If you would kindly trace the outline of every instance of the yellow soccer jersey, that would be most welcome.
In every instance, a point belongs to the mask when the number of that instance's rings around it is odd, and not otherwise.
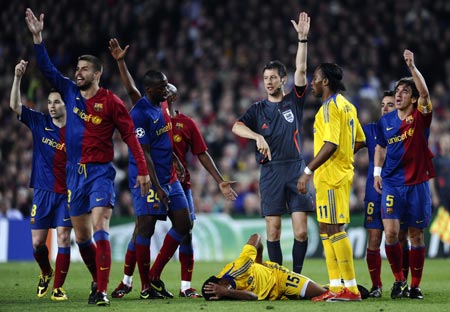
[[[314,156],[316,156],[326,141],[337,145],[337,149],[331,157],[314,172],[314,183],[317,187],[318,183],[327,185],[331,187],[336,187],[345,182],[352,181],[353,177],[353,159],[355,142],[365,142],[365,136],[357,116],[357,110],[345,97],[340,94],[335,94],[324,102],[315,117],[314,126]]]
[[[255,263],[257,251],[254,246],[246,244],[238,258],[225,266],[217,276],[219,278],[228,278],[234,282],[234,288],[240,290],[245,290],[253,292],[258,296],[258,300],[274,300],[294,298],[298,298],[304,295],[309,279],[299,274],[291,272],[286,268],[272,262],[267,261],[263,264]]]

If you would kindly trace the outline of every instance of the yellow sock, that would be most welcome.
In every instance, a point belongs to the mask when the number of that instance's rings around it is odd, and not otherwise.
[[[359,293],[357,286],[354,267],[353,257],[353,253],[349,238],[348,237],[346,232],[340,232],[333,235],[329,238],[333,250],[337,260],[337,264],[341,275],[344,280],[344,286],[348,288],[351,292],[355,293]]]
[[[329,287],[330,291],[337,293],[342,289],[341,281],[341,277],[335,253],[332,246],[331,242],[327,234],[319,234],[323,245],[326,263],[329,277],[330,283]]]

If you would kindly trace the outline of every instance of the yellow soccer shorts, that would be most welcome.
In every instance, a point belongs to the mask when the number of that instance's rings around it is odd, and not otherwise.
[[[342,183],[342,184],[337,187],[332,188],[328,185],[319,183],[315,184],[316,190],[316,205],[317,221],[326,224],[348,224],[350,221],[350,194],[352,181]]]

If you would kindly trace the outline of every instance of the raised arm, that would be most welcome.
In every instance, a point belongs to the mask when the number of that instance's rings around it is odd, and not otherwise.
[[[419,111],[426,114],[431,112],[432,106],[429,95],[429,92],[424,78],[415,65],[414,60],[414,55],[411,51],[406,49],[403,54],[406,64],[410,70],[412,76],[416,87],[419,93],[418,106]]]
[[[28,28],[32,34],[33,36],[33,40],[34,44],[38,44],[42,43],[42,32],[44,25],[44,14],[40,13],[39,19],[34,15],[33,11],[29,8],[26,8],[25,18]]]
[[[26,70],[27,65],[28,61],[21,60],[15,67],[15,72],[10,98],[10,107],[13,111],[19,115],[21,115],[22,109],[21,97],[20,92],[20,88],[21,80]]]
[[[126,64],[124,59],[128,49],[130,48],[128,44],[123,50],[120,46],[116,38],[109,39],[109,49],[113,57],[117,62],[122,82],[124,85],[131,100],[133,105],[139,100],[142,96],[135,84],[134,80],[129,72]]]
[[[301,12],[299,16],[298,24],[293,19],[291,22],[298,34],[298,47],[296,57],[296,70],[294,76],[294,82],[296,86],[302,86],[306,85],[307,81],[306,77],[307,61],[307,43],[308,35],[310,27],[310,18],[307,13]]]

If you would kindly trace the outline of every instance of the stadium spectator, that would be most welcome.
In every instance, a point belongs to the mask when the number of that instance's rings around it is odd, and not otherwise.
[[[395,85],[395,102],[396,110],[383,116],[377,126],[377,136],[374,160],[374,187],[381,196],[382,217],[386,240],[385,245],[386,252],[395,280],[391,293],[391,299],[406,297],[413,299],[423,299],[420,287],[425,258],[425,245],[424,230],[430,223],[432,206],[430,189],[428,180],[436,176],[432,161],[433,155],[428,146],[428,140],[432,118],[432,105],[428,89],[425,81],[415,64],[413,51],[405,49],[403,57],[412,77],[402,78]],[[409,253],[409,263],[411,270],[411,288],[408,290],[408,284],[402,270],[403,252],[399,239],[400,221],[404,222],[408,228],[408,233],[411,246]]]
[[[365,136],[357,116],[357,109],[340,93],[346,89],[342,81],[343,71],[338,65],[331,63],[322,63],[316,69],[311,83],[313,94],[322,100],[322,105],[315,116],[314,129],[314,157],[305,168],[303,173],[298,180],[298,191],[303,194],[307,192],[307,184],[314,171],[314,183],[316,190],[316,210],[320,236],[324,250],[327,269],[330,281],[330,286],[327,292],[314,298],[313,301],[361,301],[361,295],[357,287],[353,258],[353,252],[351,244],[344,227],[350,222],[350,191],[353,180],[353,154],[365,145]],[[341,279],[343,279],[344,286],[342,286]]]
[[[65,133],[66,127],[66,108],[60,93],[53,90],[48,95],[48,115],[33,110],[22,104],[20,92],[20,86],[22,78],[29,62],[22,60],[16,65],[10,100],[10,109],[17,114],[19,120],[31,130],[33,138],[33,150],[32,171],[30,183],[30,187],[34,189],[34,193],[30,219],[30,224],[32,236],[33,255],[41,270],[37,288],[37,297],[42,298],[48,293],[50,280],[55,277],[53,285],[51,299],[58,301],[69,300],[62,286],[65,281],[70,265],[70,235],[72,228],[68,207],[65,166],[66,162]],[[48,233],[51,228],[56,228],[58,249],[55,270],[52,269],[49,259],[49,252],[46,244]]]
[[[15,208],[11,207],[11,205],[9,199],[1,196],[0,199],[0,219],[5,218],[3,219],[16,220],[22,220],[23,216],[19,210]]]
[[[112,92],[98,86],[103,69],[100,59],[91,55],[83,55],[79,57],[75,73],[75,82],[63,76],[52,64],[43,43],[42,36],[44,25],[44,13],[37,18],[30,8],[26,8],[25,19],[29,30],[32,34],[37,63],[42,73],[61,94],[67,110],[66,145],[67,156],[66,177],[71,222],[74,228],[76,240],[82,257],[93,278],[88,303],[103,306],[110,305],[106,294],[111,266],[111,249],[108,230],[113,207],[115,202],[114,182],[115,170],[112,163],[114,150],[112,138],[114,130],[118,129],[123,139],[127,144],[137,164],[138,170],[135,187],[140,187],[142,198],[146,195],[151,185],[143,153],[135,134],[132,120],[123,102]]]
[[[280,240],[281,236],[282,215],[290,214],[292,222],[294,241],[292,250],[293,272],[301,273],[308,243],[307,220],[307,212],[313,212],[311,193],[299,194],[296,188],[297,179],[306,166],[301,153],[302,143],[303,114],[307,84],[306,74],[307,62],[307,45],[310,26],[310,18],[306,12],[300,12],[298,22],[291,20],[298,37],[293,90],[288,93],[284,90],[287,79],[286,67],[278,60],[272,61],[266,64],[263,70],[264,87],[267,93],[267,99],[254,103],[234,124],[232,130],[237,136],[255,141],[256,145],[255,154],[257,163],[261,165],[260,185],[261,207],[261,215],[265,218],[267,239],[267,247],[270,260],[282,265],[283,259]]]
[[[430,227],[430,232],[439,236],[441,241],[450,245],[450,164],[450,134],[444,132],[439,139],[439,146],[437,154],[435,158],[433,158],[433,162],[435,169],[436,175],[435,179],[430,180],[430,184],[432,195],[433,206],[437,209],[437,215]]]
[[[264,300],[309,299],[320,295],[326,292],[326,289],[317,284],[306,276],[293,272],[277,263],[269,261],[262,261],[263,245],[261,241],[261,236],[257,234],[252,234],[243,248],[238,258],[226,265],[218,274],[207,279],[202,286],[202,294],[206,300],[234,299],[241,300]]]

